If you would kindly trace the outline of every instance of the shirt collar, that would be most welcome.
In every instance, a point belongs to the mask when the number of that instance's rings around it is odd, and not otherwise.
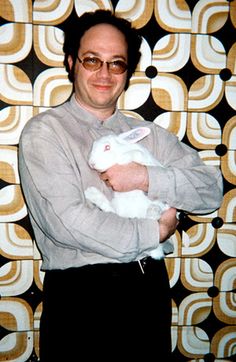
[[[119,123],[120,114],[121,114],[119,110],[117,108],[115,111],[111,116],[104,121],[99,120],[95,115],[84,108],[78,103],[75,97],[74,93],[70,99],[70,105],[73,111],[78,118],[79,115],[80,123],[82,119],[88,126],[98,127],[113,128],[118,123]]]

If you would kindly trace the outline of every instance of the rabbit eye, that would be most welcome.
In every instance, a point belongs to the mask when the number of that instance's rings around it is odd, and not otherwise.
[[[108,143],[106,146],[105,144],[104,151],[109,151],[110,149],[110,145]]]

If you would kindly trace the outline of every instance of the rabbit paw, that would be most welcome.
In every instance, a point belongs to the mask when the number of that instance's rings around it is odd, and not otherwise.
[[[163,258],[164,258],[164,254],[163,250],[162,245],[159,245],[156,249],[151,251],[150,256],[154,259],[159,260]]]
[[[147,212],[146,217],[150,219],[152,219],[159,220],[161,216],[162,212],[161,208],[157,205],[150,205],[147,210]]]
[[[85,197],[94,204],[102,210],[106,212],[114,212],[114,211],[109,201],[103,193],[95,187],[90,187],[85,190]]]
[[[149,206],[147,210],[147,218],[159,220],[163,212],[170,208],[169,207],[167,204],[166,204],[158,200],[154,200]]]

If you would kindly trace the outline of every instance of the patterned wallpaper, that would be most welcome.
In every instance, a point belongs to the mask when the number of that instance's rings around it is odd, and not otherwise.
[[[62,44],[63,40],[63,24],[71,14],[77,15],[99,8],[114,9],[118,15],[130,19],[143,35],[142,56],[138,69],[132,78],[130,89],[119,98],[119,108],[124,112],[144,119],[148,119],[170,130],[186,143],[197,149],[204,162],[221,167],[224,179],[224,201],[219,211],[203,216],[187,216],[175,234],[175,251],[166,260],[173,297],[172,343],[175,361],[236,361],[236,189],[236,1],[216,0],[129,0],[110,1],[106,0],[0,0],[0,208],[0,361],[37,361],[39,352],[38,341],[39,322],[41,311],[41,293],[44,274],[40,270],[41,261],[30,225],[19,181],[17,157],[19,136],[24,126],[31,116],[64,102],[69,97],[72,88],[63,66]]]

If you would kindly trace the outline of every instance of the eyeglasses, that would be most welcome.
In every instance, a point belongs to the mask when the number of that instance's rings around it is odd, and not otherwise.
[[[127,69],[128,66],[127,65],[124,61],[120,60],[116,60],[108,62],[109,61],[102,61],[100,58],[96,57],[86,57],[83,59],[82,60],[77,56],[78,61],[82,64],[85,69],[90,71],[93,72],[98,70],[102,67],[104,63],[106,63],[109,71],[114,74],[120,74],[124,73]]]

